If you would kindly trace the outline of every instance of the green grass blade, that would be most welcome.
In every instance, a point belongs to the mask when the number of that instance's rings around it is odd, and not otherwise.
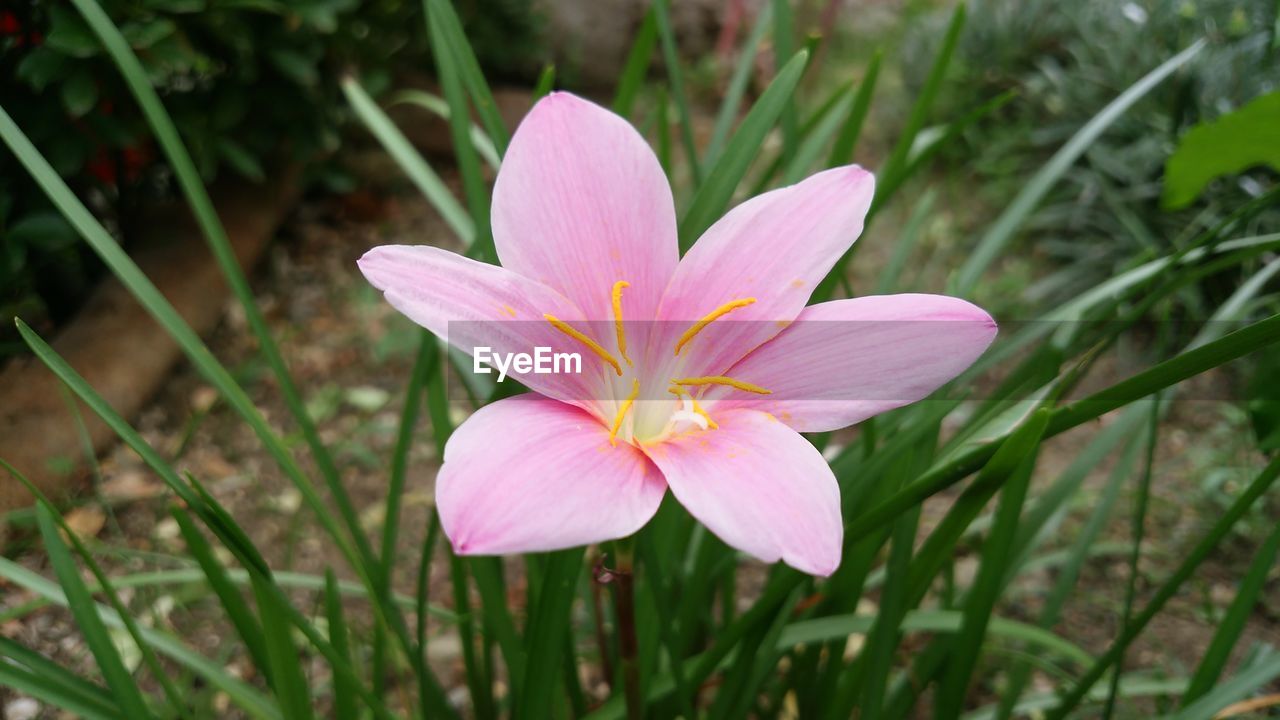
[[[702,185],[703,176],[693,132],[692,116],[683,79],[682,64],[678,51],[675,35],[670,16],[670,0],[654,0],[650,8],[654,14],[664,62],[666,66],[671,99],[675,105],[685,154],[695,188]]]
[[[177,523],[191,556],[195,559],[209,587],[217,597],[227,616],[257,668],[262,669],[270,682],[270,667],[261,628],[249,606],[206,540],[200,533],[187,513],[177,508],[171,508],[171,515]]]
[[[426,91],[409,89],[396,92],[388,98],[388,105],[407,104],[416,106],[426,110],[447,121],[450,115],[449,104],[442,98]],[[496,172],[499,168],[501,162],[497,150],[483,128],[472,122],[469,134],[476,150],[489,166]]]
[[[576,548],[549,554],[541,580],[537,602],[531,609],[525,635],[526,656],[535,660],[526,664],[522,695],[518,696],[515,716],[529,718],[541,716],[552,703],[559,685],[558,676],[564,669],[563,654],[566,649],[565,639],[570,623],[570,612],[576,593],[577,581],[582,569],[584,548]]]
[[[910,153],[920,132],[924,129],[941,88],[966,21],[967,12],[965,4],[961,3],[956,6],[939,49],[918,97],[913,104],[903,131],[880,171],[881,176],[890,177],[902,171],[907,165]]]
[[[855,155],[855,151],[866,119],[877,82],[883,57],[883,50],[877,49],[871,59],[864,74],[853,103],[837,137],[827,161],[828,168],[853,163]]]
[[[47,660],[36,669],[20,664],[14,656],[13,643],[6,638],[0,638],[0,657],[6,660],[0,662],[0,687],[6,687],[71,713],[74,717],[86,720],[121,720],[125,717],[117,706],[112,704],[109,698],[95,693],[86,694],[68,686],[70,681],[78,681],[91,687],[96,687],[71,674],[65,669]]]
[[[451,583],[454,601],[454,609],[458,617],[457,625],[462,651],[464,667],[468,687],[479,717],[493,717],[494,707],[490,689],[491,685],[476,653],[476,641],[475,626],[470,602],[467,564],[464,559],[454,554],[450,551]]]
[[[983,235],[951,283],[951,289],[955,294],[966,296],[970,294],[987,268],[1011,242],[1018,229],[1022,226],[1049,191],[1101,134],[1133,105],[1174,72],[1195,57],[1203,49],[1205,42],[1201,40],[1164,62],[1122,93],[1075,133],[1069,141],[1025,184],[1020,192]]]
[[[341,595],[338,587],[336,577],[330,568],[325,573],[325,606],[329,638],[336,652],[350,665],[351,655],[348,629],[344,613]],[[351,679],[335,673],[333,681],[333,693],[332,716],[338,718],[358,718],[356,691]]]
[[[269,587],[268,581],[262,576],[255,573],[250,578],[260,615],[265,645],[275,693],[280,702],[284,720],[308,720],[314,716],[307,682],[302,669],[302,660],[293,641],[290,622],[282,606],[284,602]]]
[[[913,252],[922,237],[926,219],[930,217],[937,194],[935,189],[930,188],[920,198],[913,209],[895,245],[890,259],[877,282],[876,294],[888,294],[901,288],[901,276]]]
[[[1271,486],[1280,474],[1280,458],[1276,458],[1259,474],[1201,538],[1174,571],[1159,588],[1145,607],[1108,650],[1078,681],[1047,716],[1051,720],[1062,720],[1070,714],[1097,682],[1123,654],[1151,620],[1157,615],[1238,521]]]
[[[801,50],[781,70],[745,117],[732,139],[710,172],[706,181],[694,196],[691,206],[680,224],[680,247],[685,252],[701,234],[725,212],[739,183],[758,153],[759,147],[787,104],[798,83],[807,63],[807,53]]]
[[[429,24],[436,27],[439,35],[430,34],[431,43],[442,41],[451,56],[449,64],[471,98],[481,122],[500,156],[504,154],[509,141],[509,135],[502,117],[473,49],[467,39],[461,23],[449,0],[424,0]],[[445,73],[437,64],[437,72]],[[450,106],[456,105],[451,99]],[[433,55],[437,52],[433,47]]]
[[[36,507],[37,522],[52,567],[66,595],[67,605],[113,696],[126,716],[132,718],[154,718],[138,685],[125,665],[98,612],[97,607],[87,589],[53,518],[52,512],[43,502]]]
[[[708,143],[704,152],[704,164],[710,166],[716,162],[740,110],[741,102],[751,78],[752,71],[755,66],[756,52],[770,26],[771,4],[766,4],[762,8],[750,34],[743,45],[723,97]]]
[[[349,534],[364,560],[372,559],[372,553],[360,528],[359,521],[330,453],[323,443],[256,302],[246,276],[241,268],[195,165],[141,63],[122,34],[95,0],[72,0],[74,4],[113,60],[141,109],[167,159],[222,273],[242,307],[262,353],[277,380],[282,397],[305,439]],[[292,467],[283,467],[298,482],[310,484],[298,469],[295,476]],[[288,452],[281,446],[281,454]]]
[[[556,73],[554,64],[547,64],[542,70],[534,87],[531,97],[535,102],[553,91],[555,85]]]
[[[429,380],[434,374],[441,359],[435,337],[426,331],[420,331],[418,351],[411,372],[399,421],[395,445],[393,449],[387,489],[380,557],[382,561],[381,582],[384,591],[390,593],[392,567],[395,561],[400,517],[400,508],[407,475],[409,451],[412,447],[424,390]]]
[[[1181,700],[1183,710],[1188,709],[1211,690],[1218,682],[1226,667],[1233,649],[1243,635],[1254,608],[1261,597],[1269,574],[1274,566],[1280,546],[1280,523],[1267,537],[1256,553],[1225,615],[1220,622],[1208,647],[1204,652],[1198,665]]]
[[[469,214],[458,202],[439,176],[413,147],[408,140],[362,88],[353,76],[346,76],[340,83],[350,105],[369,131],[377,139],[424,196],[440,214],[444,221],[467,247],[475,241],[476,229]]]
[[[637,97],[650,67],[658,33],[656,10],[651,6],[646,14],[629,51],[618,81],[616,93],[612,105],[613,111],[626,119],[630,117]]]
[[[1014,541],[1041,439],[1048,424],[1050,412],[1042,408],[1012,435],[1002,449],[1019,458],[1017,467],[1003,484],[994,524],[984,546],[977,575],[965,601],[961,630],[952,641],[947,668],[934,699],[935,717],[941,720],[950,720],[959,717],[987,627],[993,614],[1007,566],[1015,555]]]
[[[1128,561],[1128,575],[1120,619],[1120,634],[1124,634],[1132,619],[1133,606],[1137,589],[1148,508],[1149,504],[1152,473],[1158,437],[1160,414],[1160,398],[1158,394],[1151,404],[1146,459],[1139,481],[1131,519],[1131,545]],[[1106,702],[1103,711],[1103,719],[1111,720],[1118,696],[1120,678],[1124,671],[1124,652],[1116,659],[1116,670],[1112,675]]]
[[[1183,708],[1169,720],[1199,720],[1203,718],[1234,717],[1242,717],[1236,714],[1225,716],[1217,714],[1231,704],[1244,700],[1273,681],[1280,676],[1280,653],[1273,651],[1264,658],[1239,671],[1235,676],[1218,684],[1195,702]]]
[[[790,0],[772,0],[773,38],[774,61],[777,66],[782,67],[784,59],[790,59],[794,45],[794,22]],[[798,123],[796,109],[790,98],[783,108],[778,121],[783,140],[781,157],[784,163],[789,163],[795,157],[798,141]]]
[[[526,672],[527,656],[519,633],[507,603],[502,565],[499,558],[468,558],[467,562],[479,593],[486,631],[491,633],[501,651],[512,679],[513,695],[519,697],[523,689],[522,683]]]

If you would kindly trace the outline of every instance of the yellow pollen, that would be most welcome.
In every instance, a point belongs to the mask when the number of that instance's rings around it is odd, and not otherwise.
[[[628,356],[621,302],[623,288],[629,287],[630,283],[620,280],[615,283],[612,289],[611,295],[617,341],[621,355],[628,366],[632,366],[632,362]]]
[[[584,334],[563,321],[549,314],[544,314],[544,318],[559,331],[580,342],[611,366],[620,377],[623,370],[617,360],[606,350],[596,342]]]
[[[763,387],[724,376],[706,376],[677,379],[673,379],[671,383],[681,386],[694,386],[723,385],[748,392],[765,395],[771,394],[771,391]]]
[[[635,379],[630,394],[623,402],[613,422],[609,435],[609,441],[611,446],[616,446],[616,437],[627,413],[633,405],[639,394],[640,386],[638,379]]]
[[[682,347],[690,341],[710,323],[734,310],[751,305],[756,302],[756,298],[746,298],[731,301],[720,306],[693,324],[679,339],[675,346],[675,355],[679,355]]]

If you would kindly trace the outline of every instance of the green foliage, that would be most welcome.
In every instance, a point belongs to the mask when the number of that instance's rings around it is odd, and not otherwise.
[[[1187,551],[1158,566],[1146,560],[1141,532],[1119,551],[1153,578],[1155,593],[1138,593],[1134,573],[1116,639],[1091,648],[1056,626],[1088,563],[1116,551],[1105,543],[1107,521],[1130,485],[1140,493],[1134,529],[1145,520],[1152,455],[1139,478],[1132,471],[1140,449],[1151,451],[1169,398],[1191,379],[1280,344],[1280,321],[1268,283],[1280,265],[1252,266],[1280,246],[1280,234],[1259,232],[1258,213],[1273,209],[1275,195],[1218,208],[1210,220],[1187,221],[1178,243],[1129,254],[1125,270],[1033,312],[1044,321],[1008,333],[969,376],[927,401],[882,415],[853,435],[819,436],[841,488],[845,517],[844,564],[830,579],[814,579],[779,564],[766,571],[745,562],[674,504],[666,503],[649,526],[609,551],[615,609],[584,599],[605,590],[591,576],[582,548],[525,558],[521,587],[502,559],[447,557],[452,612],[429,606],[440,525],[433,516],[416,567],[414,597],[397,594],[392,582],[411,444],[423,441],[422,403],[439,451],[454,427],[445,391],[454,359],[422,332],[391,455],[380,540],[371,542],[341,484],[341,471],[316,429],[237,266],[225,259],[225,239],[178,117],[140,58],[183,26],[149,32],[110,20],[92,0],[73,0],[86,24],[63,21],[56,43],[71,60],[101,37],[175,174],[255,333],[304,442],[288,443],[120,247],[16,119],[0,110],[0,138],[56,210],[30,220],[25,233],[83,240],[162,325],[293,482],[343,567],[305,576],[271,569],[243,527],[190,475],[183,475],[24,322],[18,332],[37,357],[159,476],[182,506],[172,510],[187,549],[178,569],[113,577],[98,573],[93,548],[65,540],[55,511],[43,502],[36,517],[56,582],[1,558],[0,577],[41,599],[4,613],[13,621],[48,603],[67,606],[84,633],[97,670],[63,667],[12,641],[0,639],[0,683],[86,717],[213,716],[182,691],[208,684],[247,717],[641,717],[774,717],[793,704],[808,716],[906,718],[931,697],[936,717],[1007,717],[1036,710],[1057,719],[1156,700],[1185,717],[1208,717],[1280,675],[1280,655],[1257,651],[1237,667],[1227,664],[1262,593],[1280,536],[1268,531],[1208,652],[1191,677],[1155,678],[1126,670],[1122,661],[1146,628],[1192,580],[1198,567],[1266,502],[1280,471],[1280,459],[1246,462],[1247,480],[1222,488],[1222,510],[1187,537]],[[766,91],[743,113],[722,111],[716,152],[699,158],[690,133],[685,163],[701,160],[680,232],[686,244],[727,207],[768,139],[779,138],[777,157],[753,179],[763,187],[797,178],[813,166],[846,162],[858,141],[879,76],[879,55],[857,88],[846,82],[806,113],[807,50],[781,62]],[[488,258],[487,195],[479,162],[500,163],[508,137],[460,12],[442,0],[424,0],[426,25],[413,30],[431,38],[444,96],[398,96],[447,118],[464,175],[465,208],[388,121],[368,92],[370,77],[338,80],[354,112],[478,256]],[[877,212],[898,202],[897,193],[936,157],[1015,109],[1003,89],[946,114],[955,57],[963,56],[966,12],[958,10],[929,60],[928,78],[890,152],[874,202]],[[1195,50],[1151,62],[1057,139],[1066,147],[1018,177],[1036,196],[993,223],[985,257],[999,260],[1021,233],[1043,236],[1033,210],[1080,159],[1093,164],[1099,148],[1173,78]],[[1207,293],[1202,306],[1213,320],[1189,345],[1106,386],[1076,393],[1076,387],[1137,320],[1217,272],[1247,276],[1219,301]],[[255,671],[242,681],[168,630],[134,623],[116,588],[196,582],[207,610],[224,615],[228,647]],[[645,71],[656,52],[673,53],[668,2],[658,2],[635,42],[616,107],[644,118]],[[457,639],[467,702],[459,708],[428,661],[429,616]],[[672,165],[665,85],[670,85],[681,136],[693,121],[679,74],[671,69],[656,89],[658,156]],[[877,285],[892,293],[938,196],[929,192],[913,203],[903,239]],[[1056,437],[1073,430],[1094,434],[1058,479],[1040,484],[1037,464]],[[576,674],[580,661],[616,668],[608,701],[589,708]],[[1058,571],[1035,621],[1019,620],[1021,581],[1048,567]],[[142,651],[146,671],[125,666],[109,633],[123,629]],[[1000,375],[984,404],[965,401],[966,381],[994,367]],[[640,648],[611,643],[606,628],[630,627],[634,615]],[[924,503],[956,488],[939,521],[925,523]],[[306,64],[276,58],[293,83],[307,80]],[[1101,492],[1085,481],[1120,453]],[[782,53],[791,17],[769,24]],[[1087,509],[1083,530],[1063,533],[1080,504]],[[92,587],[80,576],[73,552],[96,576]],[[342,21],[327,5],[310,22]],[[838,270],[821,285],[834,296],[842,278]],[[1116,199],[1130,214],[1148,199]],[[966,559],[979,563],[971,578],[959,572]],[[297,457],[307,453],[322,487]],[[593,624],[604,640],[590,653]],[[1028,692],[1044,680],[1055,692]]]
[[[1262,165],[1280,173],[1280,92],[1274,92],[1255,99],[1243,107],[1214,120],[1198,124],[1180,138],[1177,149],[1166,162],[1163,203],[1166,208],[1175,209],[1185,207],[1195,200],[1210,182],[1219,177]]]

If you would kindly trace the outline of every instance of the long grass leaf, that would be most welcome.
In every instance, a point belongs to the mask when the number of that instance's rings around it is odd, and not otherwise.
[[[531,609],[525,636],[527,657],[534,659],[525,666],[524,691],[518,699],[516,717],[538,717],[553,703],[554,692],[559,685],[558,676],[563,670],[562,659],[565,648],[565,634],[568,630],[577,581],[582,569],[583,548],[576,548],[550,554],[540,584],[537,602]]]
[[[36,507],[37,522],[52,567],[66,595],[67,605],[113,696],[126,716],[133,718],[149,718],[154,717],[142,695],[139,685],[125,665],[98,612],[97,607],[87,589],[53,518],[52,512],[43,502]]]
[[[682,67],[670,14],[671,0],[654,0],[650,8],[654,14],[663,60],[666,66],[670,97],[675,106],[686,159],[695,187],[702,186],[703,176],[693,132],[693,122],[683,78]]]
[[[641,25],[633,41],[617,83],[617,87],[612,105],[613,111],[625,118],[629,118],[652,61],[652,57],[658,35],[656,10],[651,6],[645,15]]]
[[[711,170],[706,181],[697,192],[680,225],[680,247],[686,251],[692,244],[727,208],[740,181],[756,156],[765,136],[774,125],[797,85],[807,62],[807,53],[801,50],[781,70],[745,117],[728,145]]]
[[[450,115],[449,105],[443,98],[422,90],[408,89],[395,92],[387,100],[388,105],[409,104],[426,110],[447,121]],[[493,143],[482,127],[471,123],[469,135],[476,150],[489,166],[496,172],[500,167],[501,160]]]
[[[1013,434],[1001,450],[1019,456],[1019,466],[1002,486],[995,522],[984,546],[977,575],[966,597],[963,622],[960,631],[952,641],[947,669],[934,700],[935,716],[941,720],[959,717],[987,627],[993,614],[1007,566],[1015,556],[1014,542],[1041,439],[1048,424],[1049,410],[1041,409]]]
[[[855,156],[855,152],[877,83],[884,52],[878,48],[869,62],[852,104],[826,162],[829,168],[852,163]]]
[[[307,682],[302,669],[302,660],[294,643],[290,625],[280,599],[271,591],[265,578],[257,574],[251,574],[251,582],[261,618],[264,643],[270,665],[274,691],[281,704],[281,709],[285,720],[308,720],[314,716]]]
[[[253,295],[252,291],[195,165],[140,61],[123,35],[95,0],[72,0],[74,4],[116,65],[143,113],[169,163],[221,271],[243,309],[247,320],[278,383],[282,398],[302,433],[349,534],[346,542],[352,542],[364,561],[372,560],[372,552],[360,528],[358,517],[339,475],[331,454],[324,444]],[[288,458],[281,466],[298,485],[310,485],[285,448],[263,422],[264,443],[279,445],[277,459]],[[121,280],[134,291],[133,285],[122,275]],[[237,405],[238,398],[227,397],[232,405]],[[254,418],[246,417],[252,426]]]
[[[336,578],[330,568],[325,575],[325,610],[330,641],[337,653],[350,663],[351,655],[349,632],[345,618],[342,601]],[[351,679],[345,676],[335,674],[333,681],[333,695],[332,716],[338,718],[354,718],[358,717],[356,692]]]
[[[353,76],[346,76],[340,83],[350,105],[369,131],[379,142],[441,216],[445,222],[466,247],[475,241],[476,229],[469,214],[458,202],[440,177],[414,148],[403,134],[368,95]],[[443,115],[448,116],[447,108]]]
[[[454,69],[450,74],[456,74],[470,96],[482,125],[501,157],[505,153],[509,138],[505,123],[473,49],[465,34],[461,23],[449,0],[427,0],[426,10],[429,24],[437,28],[438,35],[430,33],[431,43],[442,42],[451,56],[449,63]],[[443,75],[444,71],[437,64],[437,71]],[[451,107],[456,103],[450,100]]]
[[[0,647],[0,657],[6,660],[0,662],[0,685],[54,706],[85,720],[122,720],[126,716],[106,698],[97,698],[72,691],[58,680],[56,675],[43,669],[39,670],[30,669],[13,660],[7,649]],[[54,665],[57,670],[69,675],[65,669]],[[0,639],[0,643],[8,643],[8,639]]]
[[[704,153],[704,164],[710,166],[716,162],[733,125],[739,114],[742,100],[751,78],[757,55],[757,50],[770,26],[771,4],[764,4],[761,9],[750,34],[743,45],[727,86]]]

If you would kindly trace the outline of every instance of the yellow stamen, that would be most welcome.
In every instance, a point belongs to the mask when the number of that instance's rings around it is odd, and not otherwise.
[[[616,436],[620,429],[625,416],[633,405],[639,394],[640,386],[638,379],[635,379],[630,394],[623,402],[613,422],[609,435],[609,441],[612,446],[616,446]]]
[[[627,354],[627,348],[621,303],[622,294],[622,290],[630,286],[628,282],[619,280],[615,283],[612,289],[611,295],[617,341],[620,352],[624,360],[628,366],[632,366],[632,362]]]
[[[710,323],[734,310],[751,305],[756,302],[756,298],[746,298],[736,300],[723,304],[692,325],[679,339],[675,346],[675,355],[679,354],[683,346],[690,341]]]
[[[544,314],[544,318],[558,330],[583,344],[607,363],[613,367],[618,376],[622,376],[622,369],[617,360],[606,350],[596,342],[581,332],[550,314]]]
[[[762,387],[724,376],[706,376],[677,379],[673,379],[671,383],[681,386],[694,386],[723,385],[748,392],[765,395],[771,394],[771,391]]]

